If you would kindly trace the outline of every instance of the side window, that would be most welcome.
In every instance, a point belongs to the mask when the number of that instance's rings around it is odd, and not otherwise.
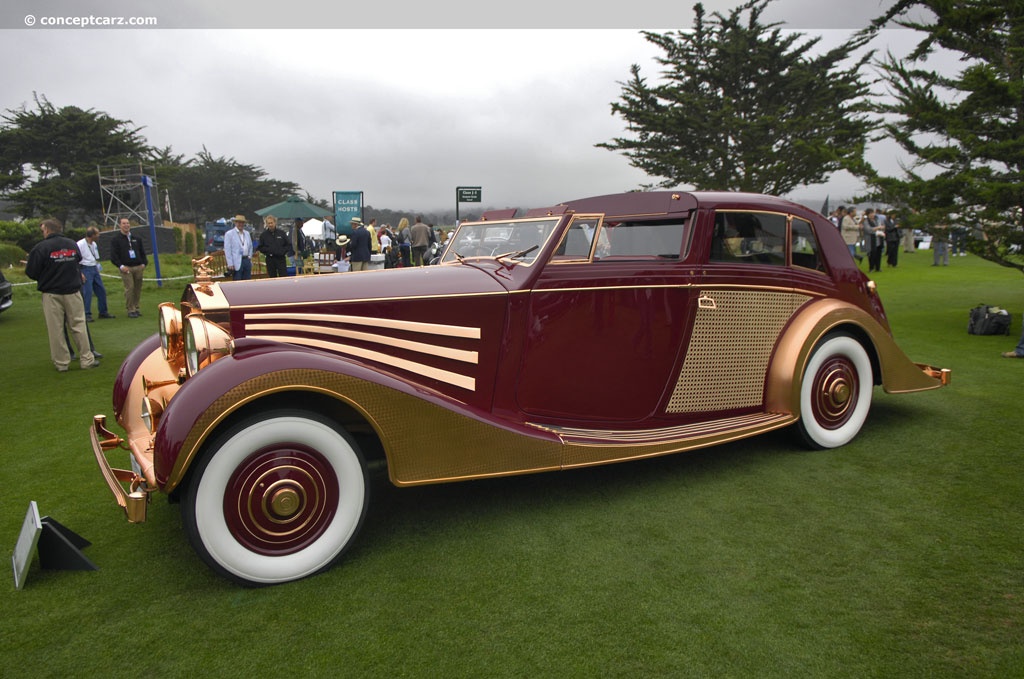
[[[597,239],[597,247],[593,257],[599,258],[608,254],[609,248],[607,235],[601,227],[600,218],[584,218],[573,221],[555,252],[554,261],[584,261],[589,260],[596,233]]]
[[[785,244],[786,240],[786,216],[774,213],[762,213],[743,211],[722,211],[716,213],[711,248],[710,261],[766,264],[782,266],[786,264]]]
[[[811,224],[803,219],[793,218],[791,224],[791,253],[793,265],[809,269],[825,272],[824,264],[819,254],[819,247]]]
[[[649,222],[624,222],[614,225],[606,225],[605,232],[609,248],[608,257],[626,259],[633,257],[644,258],[679,259],[685,230],[685,221],[653,221]]]

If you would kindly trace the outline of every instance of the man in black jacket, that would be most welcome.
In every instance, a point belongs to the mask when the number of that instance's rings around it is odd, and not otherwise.
[[[71,356],[64,335],[65,322],[69,327],[79,351],[81,369],[98,367],[99,363],[91,350],[87,330],[84,305],[81,291],[83,277],[79,269],[81,255],[76,242],[64,236],[62,224],[56,220],[48,219],[41,223],[44,239],[30,251],[26,265],[26,275],[37,282],[37,288],[42,294],[42,305],[47,327],[51,359],[59,372],[68,372]]]
[[[276,217],[268,216],[265,221],[265,229],[260,235],[257,250],[264,255],[268,277],[281,277],[287,275],[287,257],[294,256],[294,252],[289,235],[277,229]]]
[[[143,272],[148,262],[141,239],[130,233],[131,226],[128,218],[120,218],[119,223],[120,233],[115,235],[111,242],[111,261],[121,274],[125,289],[125,300],[127,315],[131,318],[136,318],[140,316],[139,308],[143,278]]]

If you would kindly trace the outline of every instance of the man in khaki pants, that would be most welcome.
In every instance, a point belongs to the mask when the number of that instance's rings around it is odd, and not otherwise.
[[[138,318],[141,314],[139,308],[143,278],[143,272],[148,262],[141,239],[131,233],[131,226],[128,218],[121,218],[118,225],[120,233],[115,235],[111,241],[111,261],[121,274],[125,289],[125,300],[127,315],[131,318]]]
[[[99,364],[90,348],[85,317],[85,310],[81,290],[84,277],[79,269],[81,254],[75,241],[64,236],[62,224],[55,219],[46,219],[39,225],[45,238],[29,252],[25,270],[28,277],[37,281],[37,288],[42,294],[42,305],[47,327],[51,359],[59,372],[68,372],[71,356],[64,334],[65,323],[69,326],[79,352],[81,369],[97,368]]]

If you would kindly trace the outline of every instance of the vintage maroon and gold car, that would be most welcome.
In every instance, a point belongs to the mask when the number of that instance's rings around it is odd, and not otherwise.
[[[204,560],[224,576],[246,584],[280,583],[313,574],[336,562],[356,537],[368,506],[367,467],[385,467],[392,484],[403,486],[567,469],[693,450],[790,426],[815,449],[842,446],[857,434],[868,415],[874,384],[896,393],[934,389],[948,382],[949,371],[912,363],[896,345],[874,284],[858,270],[837,230],[818,214],[790,201],[752,194],[649,192],[587,198],[524,214],[495,213],[457,228],[438,266],[223,283],[200,280],[186,288],[180,306],[161,305],[159,332],[134,350],[120,368],[114,390],[114,414],[125,435],[119,437],[98,414],[91,429],[92,447],[112,490],[132,521],[144,521],[149,496],[158,491],[180,500],[188,538]],[[105,455],[116,448],[129,450],[132,470],[112,469]]]

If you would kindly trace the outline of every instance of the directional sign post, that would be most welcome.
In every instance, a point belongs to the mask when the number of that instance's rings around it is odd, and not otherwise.
[[[477,203],[481,202],[482,192],[482,187],[460,186],[456,188],[456,222],[460,222],[459,213],[459,204],[462,202],[473,202]]]

